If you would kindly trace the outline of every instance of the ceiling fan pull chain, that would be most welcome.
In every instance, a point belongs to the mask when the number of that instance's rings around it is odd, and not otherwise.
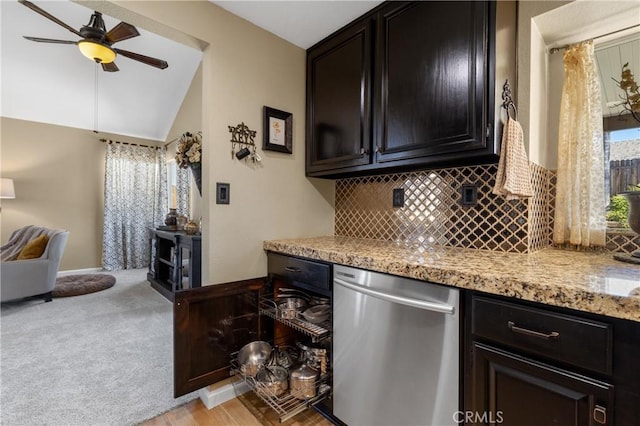
[[[99,64],[96,62],[94,66],[95,83],[94,98],[94,133],[98,133],[98,114],[99,110],[98,97],[99,92],[98,87],[99,72],[98,68]]]

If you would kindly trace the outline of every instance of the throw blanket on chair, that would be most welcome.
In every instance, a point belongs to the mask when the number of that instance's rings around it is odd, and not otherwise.
[[[50,237],[59,231],[33,225],[28,225],[13,232],[8,242],[4,245],[0,247],[0,261],[10,261],[15,260],[23,248],[28,242],[41,235],[46,234]]]

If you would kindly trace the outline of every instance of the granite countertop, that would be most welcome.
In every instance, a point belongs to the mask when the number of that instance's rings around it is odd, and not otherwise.
[[[265,250],[324,261],[463,288],[620,318],[640,322],[640,266],[628,264],[613,260],[611,254],[546,249],[530,254],[521,254],[425,245],[407,245],[393,242],[342,237],[318,237],[311,238],[265,241],[263,245]]]

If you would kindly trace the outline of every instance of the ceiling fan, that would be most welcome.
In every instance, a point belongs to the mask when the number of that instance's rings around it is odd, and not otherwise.
[[[78,41],[62,40],[23,36],[26,39],[37,42],[61,44],[76,44],[83,55],[96,62],[101,64],[103,70],[109,72],[115,72],[120,70],[113,61],[118,54],[160,69],[164,69],[168,67],[167,61],[112,47],[117,42],[132,38],[140,35],[135,27],[125,22],[121,22],[107,32],[104,21],[100,12],[95,11],[92,15],[88,24],[82,27],[79,31],[58,19],[34,4],[26,0],[17,1],[39,14],[63,27],[82,38]]]

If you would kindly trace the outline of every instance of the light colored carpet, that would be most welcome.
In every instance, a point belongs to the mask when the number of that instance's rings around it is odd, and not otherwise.
[[[55,299],[47,304],[39,300],[5,303],[0,307],[0,393],[0,421],[2,425],[126,425],[138,423],[197,397],[195,392],[177,399],[173,399],[173,331],[172,304],[151,288],[146,279],[146,270],[110,272],[118,279],[116,286],[100,292],[74,297]]]

